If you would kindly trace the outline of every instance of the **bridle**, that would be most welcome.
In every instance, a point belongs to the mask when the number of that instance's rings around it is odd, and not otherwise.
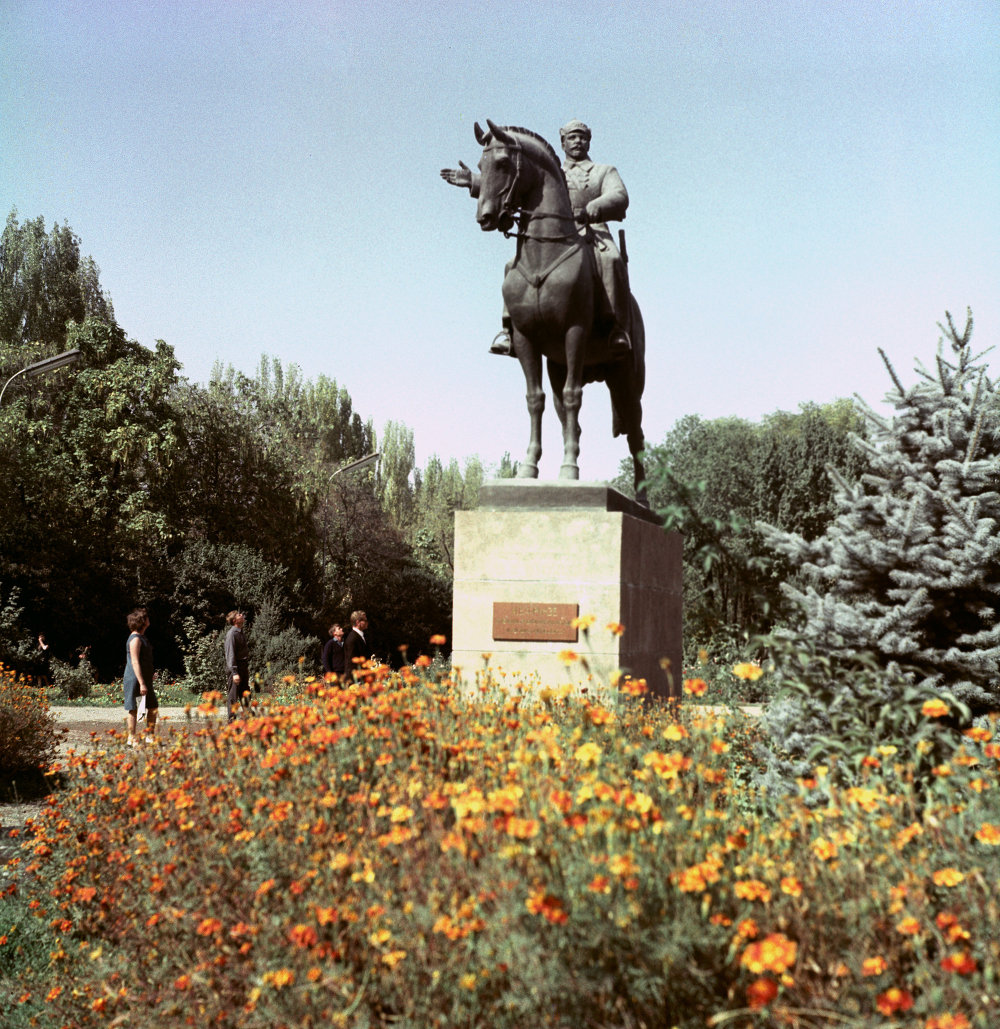
[[[500,202],[500,211],[497,221],[499,230],[506,238],[525,239],[541,242],[579,242],[580,236],[575,227],[576,222],[572,215],[566,215],[559,212],[549,212],[536,210],[529,212],[515,202],[522,169],[522,147],[517,141],[505,142],[491,141],[484,149],[484,155],[487,151],[504,149],[514,152],[514,174],[508,187]],[[527,231],[527,227],[531,220],[544,217],[571,221],[575,229],[570,233],[552,236],[534,234]],[[516,220],[518,227],[517,231],[512,230]]]

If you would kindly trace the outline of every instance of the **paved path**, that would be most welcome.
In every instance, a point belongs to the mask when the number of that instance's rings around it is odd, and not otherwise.
[[[97,743],[91,734],[101,737],[113,730],[124,732],[126,727],[125,713],[122,707],[86,706],[52,706],[50,710],[60,728],[66,730],[60,742],[59,755],[63,756],[70,748],[81,751]],[[7,878],[2,869],[3,861],[17,850],[17,841],[10,838],[10,829],[22,829],[27,819],[38,814],[45,802],[43,798],[30,800],[0,803],[0,886]],[[186,708],[160,706],[156,734],[165,733],[187,724]],[[206,716],[198,714],[196,706],[192,704],[192,718],[206,722]]]

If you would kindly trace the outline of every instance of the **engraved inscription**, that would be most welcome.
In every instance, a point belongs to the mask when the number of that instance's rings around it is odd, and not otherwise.
[[[579,614],[579,604],[493,602],[493,640],[498,641],[572,642],[578,642],[578,630],[570,624]]]

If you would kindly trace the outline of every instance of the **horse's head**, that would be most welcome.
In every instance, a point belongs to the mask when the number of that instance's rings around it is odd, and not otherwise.
[[[475,126],[475,136],[483,151],[479,166],[481,178],[476,219],[484,231],[498,230],[507,231],[512,227],[524,193],[532,178],[530,163],[526,160],[523,146],[516,136],[487,119],[488,132],[484,132],[477,122]]]

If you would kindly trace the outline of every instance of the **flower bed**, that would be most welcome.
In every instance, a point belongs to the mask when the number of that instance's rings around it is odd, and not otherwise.
[[[432,682],[420,670],[382,671],[347,690],[311,682],[302,700],[226,726],[213,721],[144,750],[73,756],[66,764],[67,787],[53,798],[24,853],[19,886],[3,900],[7,911],[29,909],[51,934],[49,966],[7,964],[8,1024],[89,1025],[364,1026],[883,1026],[896,1024],[939,1029],[998,1025],[1000,801],[996,787],[1000,748],[982,729],[925,790],[900,788],[906,770],[885,771],[873,755],[865,786],[838,791],[821,770],[785,800],[768,805],[748,785],[757,729],[742,717],[625,699],[614,709],[560,688],[533,699],[483,692],[471,702],[448,680]],[[17,927],[0,938],[0,972],[19,935]]]

